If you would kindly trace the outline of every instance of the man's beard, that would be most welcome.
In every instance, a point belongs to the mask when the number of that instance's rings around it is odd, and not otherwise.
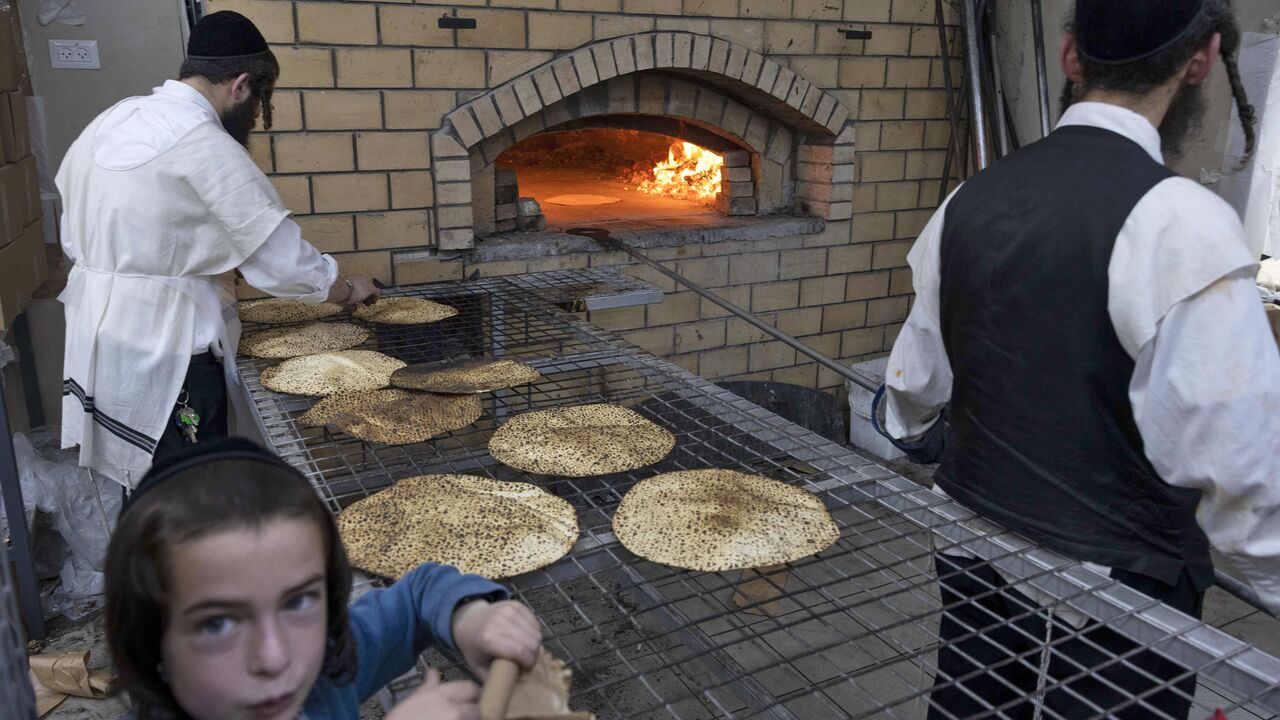
[[[1191,133],[1200,129],[1205,109],[1202,85],[1186,85],[1181,88],[1175,96],[1159,128],[1163,152],[1172,159],[1182,157],[1184,142]]]
[[[251,97],[242,102],[231,107],[221,114],[220,119],[225,130],[238,142],[243,146],[248,147],[250,133],[256,125],[256,99]]]
[[[1173,99],[1158,130],[1161,140],[1162,152],[1168,158],[1176,159],[1182,156],[1184,142],[1191,133],[1200,129],[1205,109],[1205,105],[1202,85],[1184,85],[1177,93]],[[1077,92],[1073,83],[1069,79],[1064,85],[1061,96],[1062,112],[1079,101]]]

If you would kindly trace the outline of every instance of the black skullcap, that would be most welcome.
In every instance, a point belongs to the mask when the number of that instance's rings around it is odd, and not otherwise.
[[[125,501],[122,512],[135,505],[142,496],[155,487],[172,479],[178,478],[190,471],[208,464],[232,461],[255,461],[294,473],[298,472],[273,453],[249,440],[237,437],[230,437],[202,441],[161,457],[151,467]]]
[[[191,32],[187,49],[188,57],[199,59],[224,59],[250,57],[267,52],[269,48],[264,37],[252,22],[242,15],[233,11],[220,11],[206,16],[199,21]]]
[[[1080,55],[1093,62],[1103,64],[1124,64],[1144,59],[1170,46],[1185,34],[1204,10],[1205,0],[1077,0],[1075,15],[1076,41]]]

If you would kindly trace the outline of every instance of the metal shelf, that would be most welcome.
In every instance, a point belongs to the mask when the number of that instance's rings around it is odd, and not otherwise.
[[[366,443],[339,432],[298,426],[295,417],[311,403],[262,389],[257,374],[269,361],[240,360],[244,386],[263,432],[280,455],[304,472],[334,512],[402,478],[416,474],[458,472],[538,484],[575,505],[582,536],[569,555],[547,568],[505,581],[539,615],[548,647],[574,670],[573,704],[602,718],[749,718],[924,717],[934,673],[941,608],[932,556],[937,547],[958,544],[1014,578],[1013,587],[1038,589],[1058,611],[1072,608],[1180,662],[1217,693],[1198,702],[1192,718],[1223,706],[1234,720],[1252,707],[1265,717],[1280,711],[1280,660],[1163,606],[1109,579],[982,520],[958,505],[833,443],[566,313],[558,288],[582,286],[590,271],[568,272],[404,288],[395,293],[443,300],[459,307],[460,316],[437,325],[405,329],[380,327],[368,346],[415,363],[465,352],[515,358],[539,366],[545,376],[537,384],[485,396],[483,418],[466,428],[417,445],[390,447]],[[785,567],[787,577],[775,579],[776,610],[767,599],[735,601],[743,574],[687,571],[655,564],[629,553],[611,533],[610,516],[626,491],[640,480],[662,472],[710,467],[739,469],[804,487],[825,501],[842,532],[837,544]],[[608,401],[633,408],[676,434],[677,446],[661,463],[635,472],[580,479],[529,475],[497,463],[486,453],[489,435],[509,416],[526,410]],[[455,659],[430,650],[424,659],[454,677],[463,673]],[[1008,662],[1036,667],[1038,657],[1010,657]],[[417,681],[409,677],[391,689],[402,693]],[[1128,664],[1129,657],[1107,656],[1105,663]]]

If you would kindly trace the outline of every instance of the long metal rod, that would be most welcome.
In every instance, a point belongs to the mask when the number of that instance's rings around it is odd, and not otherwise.
[[[936,206],[941,207],[948,194],[954,160],[957,179],[961,181],[965,181],[967,168],[966,157],[968,150],[968,136],[953,128],[948,144]],[[962,121],[965,103],[963,95],[967,92],[968,77],[962,79],[959,95],[951,106],[949,112],[954,113],[957,125]]]
[[[997,138],[998,157],[1005,157],[1011,153],[1010,131],[1005,110],[1007,106],[1003,84],[1000,60],[993,20],[987,37],[990,53],[991,74],[994,106],[993,112]]]
[[[1215,584],[1229,594],[1273,617],[1278,617],[1269,610],[1251,586],[1215,568]]]
[[[1052,130],[1051,122],[1049,93],[1046,62],[1046,53],[1041,0],[1030,0],[1032,16],[1036,79],[1042,136],[1047,136]]]
[[[34,570],[32,549],[26,521],[20,484],[6,402],[3,378],[0,378],[0,495],[2,495],[14,557],[19,604],[28,639],[42,639],[45,635],[42,610]]]
[[[716,304],[760,330],[804,354],[862,388],[874,393],[879,390],[880,384],[782,331],[766,323],[748,311],[659,264],[626,244],[612,237],[610,233],[601,228],[570,228],[567,233],[593,239],[612,250],[624,252]]]
[[[959,119],[960,107],[955,98],[954,80],[952,76],[951,55],[945,22],[942,0],[935,0],[935,20],[938,30],[944,82],[946,93],[948,116],[952,139],[948,146],[949,154],[947,160],[948,166],[951,161],[950,153],[954,151],[957,168],[964,168],[963,156],[959,141],[960,135],[960,124]],[[945,189],[950,173],[944,172],[943,192]],[[966,86],[962,83],[960,94],[964,94]],[[969,82],[967,76],[963,82]]]
[[[987,120],[982,93],[982,73],[981,52],[979,38],[979,20],[977,15],[976,0],[962,0],[962,9],[966,48],[966,73],[970,79],[969,87],[971,111],[970,116],[975,143],[976,161],[976,170],[981,171],[990,164],[990,144],[987,132]]]

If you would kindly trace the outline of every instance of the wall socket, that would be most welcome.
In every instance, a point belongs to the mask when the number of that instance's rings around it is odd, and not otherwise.
[[[73,40],[52,39],[48,41],[51,65],[53,68],[74,69],[100,69],[98,46],[96,40]]]

